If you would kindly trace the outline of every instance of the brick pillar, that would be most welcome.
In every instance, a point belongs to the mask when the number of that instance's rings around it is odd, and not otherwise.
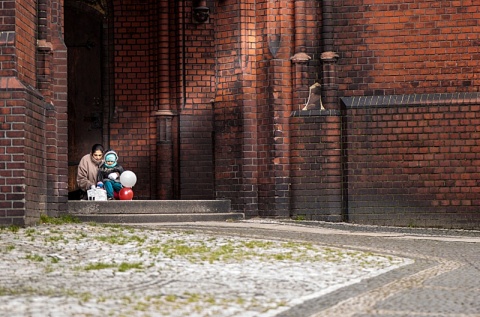
[[[156,195],[158,199],[164,199],[166,200],[178,198],[178,184],[177,167],[175,163],[179,159],[176,157],[177,150],[176,141],[177,139],[176,128],[178,124],[176,115],[170,111],[156,111],[157,133],[157,168],[158,174],[156,178],[157,180],[157,191]]]
[[[338,54],[334,51],[335,25],[334,15],[335,1],[331,0],[322,0],[322,37],[323,51],[320,58],[322,63],[322,95],[323,105],[327,111],[331,110],[332,116],[328,117],[324,124],[320,128],[323,133],[321,138],[325,145],[325,150],[323,154],[324,163],[323,167],[327,176],[324,180],[327,182],[325,192],[326,204],[332,218],[331,220],[346,220],[346,202],[344,198],[344,171],[342,133],[343,119],[338,95],[337,72],[337,66]]]
[[[323,83],[322,87],[323,97],[323,105],[327,111],[333,111],[332,114],[320,128],[324,132],[322,136],[322,140],[325,144],[325,151],[323,154],[324,163],[323,167],[326,173],[327,190],[325,189],[325,197],[330,216],[328,220],[333,221],[347,220],[346,209],[346,198],[344,191],[344,171],[342,133],[343,120],[338,97],[338,86],[336,83],[336,66],[338,55],[333,52],[329,51],[322,53],[321,58],[323,65]]]
[[[342,153],[339,142],[342,120],[339,110],[310,110],[308,111],[294,111],[291,118],[292,124],[291,160],[292,172],[292,216],[302,216],[309,220],[330,221],[343,221],[343,195],[342,172]]]
[[[274,208],[276,217],[290,217],[290,118],[293,96],[292,64],[290,60],[295,48],[294,43],[295,35],[293,1],[281,1],[278,3],[270,3],[271,7],[267,11],[267,18],[268,44],[272,57],[268,71],[269,73],[270,101],[273,111],[271,111],[273,127],[273,194]],[[263,216],[270,216],[267,212]]]
[[[322,159],[323,161],[322,167],[325,177],[323,181],[324,183],[323,191],[321,195],[324,203],[323,209],[328,217],[318,220],[339,221],[344,220],[344,210],[343,206],[344,202],[343,191],[343,148],[341,140],[342,138],[342,118],[339,113],[333,112],[331,116],[327,116],[325,121],[320,125],[320,130],[323,132],[319,140],[323,145]]]
[[[340,105],[338,97],[338,85],[336,81],[337,76],[336,67],[338,56],[335,52],[328,51],[321,54],[322,68],[322,74],[323,83],[322,87],[323,93],[323,104],[326,109],[339,110]]]

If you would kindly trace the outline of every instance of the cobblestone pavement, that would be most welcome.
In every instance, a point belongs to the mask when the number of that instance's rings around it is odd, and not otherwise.
[[[45,225],[15,230],[11,228],[0,230],[0,316],[242,316],[314,317],[343,316],[361,317],[368,316],[397,317],[402,316],[469,317],[480,316],[479,231],[427,230],[310,222],[247,220],[235,222],[170,223],[109,226],[85,224]]]
[[[480,231],[403,228],[398,228],[315,222],[274,221],[254,220],[235,223],[171,224],[163,224],[171,228],[180,228],[203,232],[227,234],[235,236],[303,241],[318,245],[360,250],[413,259],[414,263],[361,282],[350,285],[316,298],[311,299],[281,313],[276,316],[345,317],[365,317],[369,316],[382,317],[469,317],[480,316]]]
[[[324,247],[304,242],[284,241],[277,239],[257,239],[208,234],[189,230],[173,230],[167,226],[161,230],[88,224],[63,224],[59,225],[45,225],[24,229],[11,227],[2,230],[0,243],[1,261],[0,311],[8,316],[274,316],[296,305],[343,287],[411,263],[409,259],[340,248]]]

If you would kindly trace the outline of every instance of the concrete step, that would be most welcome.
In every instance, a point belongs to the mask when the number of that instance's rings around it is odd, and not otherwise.
[[[113,223],[145,223],[168,222],[216,221],[240,220],[245,218],[244,213],[231,212],[231,207],[230,200],[138,200],[124,201],[120,200],[106,201],[71,201],[68,202],[68,213],[73,216],[84,222]]]

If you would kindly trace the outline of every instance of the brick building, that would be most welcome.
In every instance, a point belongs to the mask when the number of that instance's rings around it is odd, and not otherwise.
[[[480,228],[480,49],[480,6],[473,1],[302,0],[177,0],[2,0],[0,18],[0,224],[33,224],[42,212],[54,215],[67,210],[68,192],[73,191],[76,164],[95,142],[117,150],[122,166],[137,173],[136,199],[231,199],[233,209],[252,217],[286,217],[390,225],[459,228]]]

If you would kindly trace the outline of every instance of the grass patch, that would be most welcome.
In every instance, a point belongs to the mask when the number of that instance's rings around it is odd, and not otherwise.
[[[285,242],[280,245],[284,250],[281,252],[275,252],[275,242],[271,241],[254,240],[236,241],[218,241],[213,238],[206,241],[199,241],[194,243],[179,239],[170,239],[161,245],[150,245],[147,250],[151,254],[155,256],[161,254],[170,258],[181,257],[191,262],[205,261],[211,263],[219,261],[227,262],[236,261],[243,261],[255,258],[270,261],[297,261],[295,262],[307,261],[326,260],[320,257],[318,250],[312,244],[304,243]],[[327,250],[328,258],[336,259],[344,254],[335,254],[335,250]]]
[[[146,240],[146,238],[135,235],[130,235],[130,236],[123,233],[117,233],[119,234],[115,234],[104,236],[98,236],[94,238],[100,241],[112,244],[124,245],[130,243],[136,243],[139,245],[143,244]]]
[[[45,241],[48,242],[58,242],[62,241],[64,242],[68,242],[68,241],[64,236],[60,234],[61,235],[53,235],[45,238]]]
[[[32,261],[37,262],[43,262],[44,260],[42,256],[35,254],[29,254],[28,256],[27,254],[25,258]]]
[[[6,248],[6,252],[9,252],[15,249],[15,246],[13,245],[7,245]]]
[[[143,268],[142,263],[137,262],[135,263],[126,263],[124,262],[119,265],[118,270],[120,272],[125,272],[132,269],[141,269]]]
[[[20,227],[16,225],[12,225],[8,227],[7,226],[7,230],[13,233],[17,233],[20,229]]]
[[[306,216],[304,215],[297,215],[291,218],[295,221],[304,221],[306,220]]]
[[[110,263],[98,262],[96,263],[91,263],[81,268],[77,268],[77,270],[93,271],[94,270],[113,269],[117,269],[119,273],[120,272],[125,272],[129,270],[136,269],[143,269],[143,267],[142,263],[138,262],[132,263],[122,262],[122,263],[118,265],[114,263]]]
[[[53,224],[58,225],[63,224],[80,223],[81,221],[77,218],[71,215],[67,214],[62,215],[58,217],[50,217],[44,214],[40,214],[40,223],[45,224]]]
[[[83,270],[89,271],[96,270],[100,270],[114,268],[117,266],[114,264],[98,262],[97,263],[93,263],[86,265],[88,266],[83,267]]]

